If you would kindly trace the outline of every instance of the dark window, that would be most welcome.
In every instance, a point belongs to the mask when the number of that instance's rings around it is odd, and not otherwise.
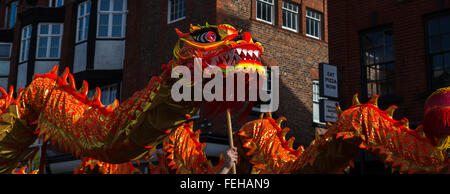
[[[11,48],[11,43],[0,43],[0,87],[5,88],[3,89],[8,90],[8,80],[10,64]]]
[[[448,12],[446,15],[440,14],[426,21],[427,33],[427,39],[428,47],[427,53],[429,57],[429,61],[431,69],[431,86],[433,90],[439,88],[443,87],[450,86],[450,15]]]
[[[394,51],[393,42],[393,33],[392,28],[384,28],[373,31],[367,32],[361,34],[362,64],[363,73],[365,76],[363,77],[368,98],[375,94],[381,95],[394,95],[395,89],[395,79],[394,81],[395,73]]]
[[[6,28],[10,28],[14,27],[16,20],[17,12],[18,2],[16,1],[14,2],[13,2],[6,7],[5,14],[5,26]]]
[[[186,18],[186,0],[169,0],[168,3],[168,23],[172,23],[183,19]]]

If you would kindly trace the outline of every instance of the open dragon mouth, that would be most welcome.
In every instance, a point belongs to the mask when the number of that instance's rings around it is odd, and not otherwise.
[[[262,53],[260,49],[256,46],[252,44],[244,44],[246,45],[241,45],[231,48],[205,60],[204,63],[204,67],[216,67],[214,66],[220,67],[223,71],[227,72],[231,71],[236,72],[241,72],[256,71],[261,74],[265,75],[265,70],[261,62],[260,57]]]

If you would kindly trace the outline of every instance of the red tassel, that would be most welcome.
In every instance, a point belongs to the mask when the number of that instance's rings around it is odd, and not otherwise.
[[[423,129],[427,137],[430,138],[434,137],[441,138],[445,137],[449,135],[450,135],[450,108],[438,108],[440,109],[436,109],[428,111],[425,115],[423,125]]]

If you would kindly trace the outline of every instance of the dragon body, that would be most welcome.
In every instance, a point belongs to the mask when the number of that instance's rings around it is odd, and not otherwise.
[[[259,58],[264,51],[260,43],[254,42],[250,33],[238,31],[234,27],[224,24],[218,26],[206,24],[206,26],[192,26],[187,34],[176,29],[179,39],[174,49],[173,58],[169,63],[162,66],[163,73],[151,80],[148,86],[120,104],[116,101],[106,107],[100,102],[101,96],[99,87],[92,99],[87,97],[88,86],[85,81],[80,89],[76,88],[74,79],[67,68],[59,77],[57,66],[47,74],[35,75],[30,85],[18,92],[17,99],[13,99],[12,88],[8,94],[1,87],[0,108],[0,173],[26,173],[25,167],[15,170],[20,166],[19,161],[32,155],[27,148],[39,137],[83,159],[83,164],[74,172],[79,173],[140,173],[129,161],[147,159],[155,151],[158,144],[163,143],[162,153],[157,153],[160,162],[157,166],[151,165],[150,173],[217,173],[223,165],[222,161],[216,166],[212,165],[203,152],[205,145],[199,142],[199,131],[193,132],[192,123],[187,123],[190,115],[196,113],[201,105],[206,104],[218,113],[227,109],[242,109],[243,103],[202,102],[174,101],[171,95],[171,88],[180,78],[171,78],[175,68],[182,66],[193,70],[198,64],[205,73],[208,67],[219,67],[226,77],[230,73],[247,72],[252,69],[261,74],[266,74]],[[445,88],[432,94],[426,104],[424,123],[415,130],[409,129],[407,119],[393,120],[392,115],[396,107],[392,106],[385,110],[380,110],[377,105],[378,96],[374,96],[367,104],[360,104],[356,94],[353,100],[353,105],[343,112],[338,106],[337,111],[339,118],[334,124],[327,124],[328,132],[321,137],[317,135],[315,140],[307,147],[293,148],[294,138],[284,139],[290,129],[280,127],[284,117],[275,120],[269,115],[245,124],[233,135],[241,156],[238,167],[244,172],[250,162],[253,173],[341,173],[353,165],[353,161],[359,150],[365,150],[375,155],[387,166],[408,173],[439,173],[448,168],[448,157],[446,151],[450,144],[449,136],[450,118],[450,88]],[[197,85],[195,81],[188,80],[187,85]],[[244,113],[251,109],[252,104],[248,103]]]
[[[398,121],[392,118],[393,113],[397,107],[393,105],[384,111],[379,109],[377,105],[378,96],[373,96],[367,104],[360,104],[356,94],[353,99],[353,106],[343,112],[338,105],[337,111],[339,119],[333,124],[328,124],[328,131],[322,137],[316,136],[315,140],[305,149],[301,146],[296,150],[292,149],[293,138],[287,141],[284,139],[289,128],[281,129],[280,124],[284,117],[276,121],[270,117],[262,118],[245,124],[237,134],[237,139],[241,141],[248,159],[253,165],[252,173],[342,173],[355,165],[353,160],[360,150],[364,150],[374,155],[387,166],[402,173],[435,173],[444,172],[448,165],[447,150],[449,146],[449,140],[448,131],[439,138],[425,136],[424,125],[419,125],[417,129],[409,129],[408,119],[404,118]]]

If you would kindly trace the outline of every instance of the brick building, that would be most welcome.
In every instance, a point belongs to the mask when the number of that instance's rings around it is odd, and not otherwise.
[[[351,99],[354,93],[359,92],[361,100],[366,99],[374,94],[380,94],[380,103],[382,108],[394,104],[399,107],[394,116],[397,120],[405,117],[409,119],[410,125],[415,126],[423,120],[423,109],[424,103],[429,94],[438,88],[450,85],[450,9],[450,0],[413,0],[405,1],[401,0],[367,1],[363,3],[351,0],[338,1],[329,2],[329,14],[333,15],[329,20],[329,41],[330,63],[338,65],[341,75],[340,86],[341,102],[346,109],[351,103]]]
[[[265,51],[262,60],[266,66],[280,66],[280,108],[273,115],[286,117],[289,119],[282,125],[291,129],[288,136],[295,136],[297,145],[308,145],[313,138],[315,130],[324,126],[318,119],[318,63],[328,62],[327,0],[161,0],[155,1],[137,0],[0,0],[0,87],[12,85],[18,88],[26,86],[34,74],[47,72],[57,63],[62,68],[69,67],[80,87],[82,80],[88,81],[91,91],[96,87],[101,87],[103,104],[109,104],[116,98],[122,101],[129,97],[135,92],[145,87],[152,76],[162,73],[160,67],[172,59],[172,50],[178,38],[173,28],[178,28],[183,31],[188,31],[189,24],[216,24],[227,23],[251,33],[255,39],[263,44]],[[217,151],[226,148],[225,115],[206,119],[200,118],[197,124],[204,134],[202,141],[212,143],[208,151],[217,157]],[[66,161],[71,158],[54,156],[54,162]],[[255,118],[259,114],[257,108],[249,119]],[[236,131],[241,124],[235,123],[233,127]]]
[[[368,0],[363,2],[354,0],[343,0],[328,2],[329,24],[329,59],[330,63],[338,66],[340,73],[340,99],[341,107],[347,109],[351,104],[353,93],[359,93],[360,101],[365,102],[374,94],[380,94],[379,104],[382,109],[394,104],[399,107],[394,115],[394,119],[398,120],[404,117],[409,118],[410,128],[415,128],[423,119],[423,109],[425,100],[436,88],[450,86],[450,0]]]

